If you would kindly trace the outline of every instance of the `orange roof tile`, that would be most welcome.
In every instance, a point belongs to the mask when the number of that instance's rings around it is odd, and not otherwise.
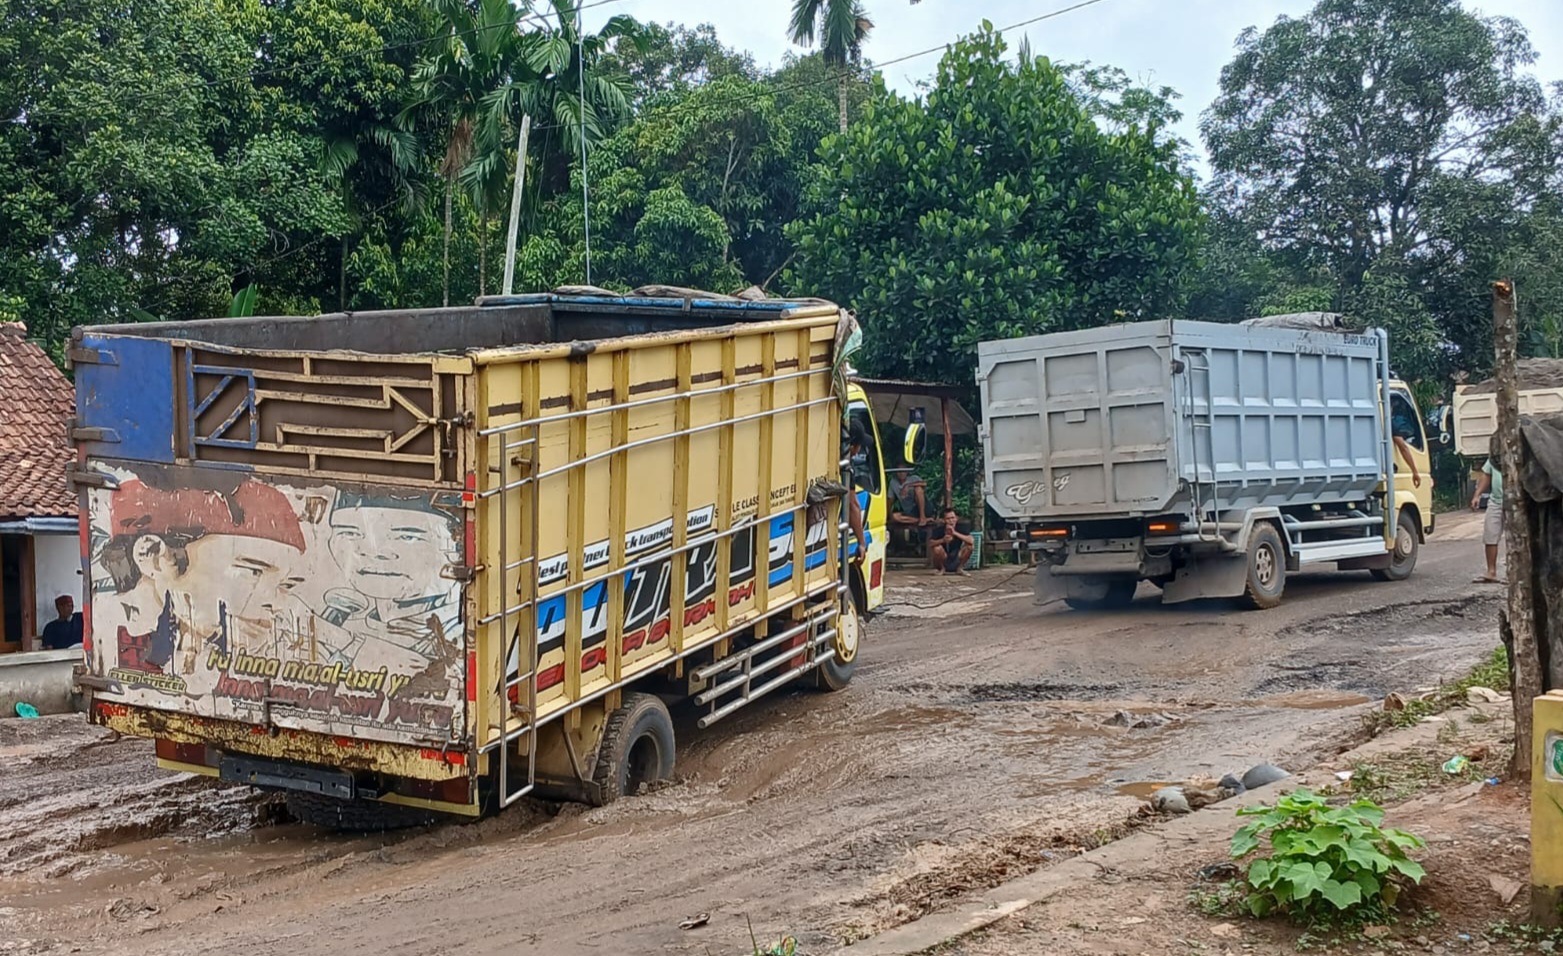
[[[68,443],[68,423],[74,414],[74,391],[70,383],[39,346],[27,340],[25,326],[18,323],[0,323],[0,520],[31,517],[65,517],[77,514],[77,499],[67,483],[66,473],[73,456]]]

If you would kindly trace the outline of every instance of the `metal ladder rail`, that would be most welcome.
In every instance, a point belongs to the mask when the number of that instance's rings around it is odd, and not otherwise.
[[[536,756],[535,735],[537,708],[537,602],[539,586],[539,567],[537,554],[540,487],[536,478],[541,426],[533,423],[530,439],[511,445],[505,432],[499,432],[501,491],[499,495],[499,523],[500,609],[497,627],[502,640],[509,644],[514,633],[518,673],[514,678],[508,677],[509,653],[504,654],[501,665],[505,673],[498,701],[500,716],[498,794],[500,808],[509,807],[534,790],[536,779]],[[513,491],[526,503],[529,544],[526,555],[512,564],[509,557],[510,497]],[[524,737],[528,738],[526,783],[512,792],[510,786],[510,746]],[[532,474],[513,484],[505,480],[510,466],[510,448],[530,445],[534,451],[534,458],[522,467],[531,468]],[[512,731],[513,709],[509,693],[524,683],[527,689],[524,721]],[[508,583],[511,570],[517,571],[517,591],[524,582],[524,601],[511,607]],[[512,611],[519,618],[513,633],[509,625]]]
[[[1190,425],[1191,459],[1193,465],[1192,496],[1200,539],[1220,538],[1219,515],[1216,511],[1218,504],[1215,480],[1213,393],[1212,377],[1208,354],[1203,350],[1188,350],[1183,353],[1190,373],[1187,405]],[[1201,480],[1200,441],[1202,431],[1210,445],[1209,509],[1211,513],[1210,522],[1214,529],[1213,533],[1207,533],[1205,483]],[[1194,393],[1194,372],[1203,373],[1204,413],[1199,412]]]

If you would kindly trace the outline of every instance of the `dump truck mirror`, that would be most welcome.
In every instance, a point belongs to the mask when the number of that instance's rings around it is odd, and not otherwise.
[[[1437,433],[1439,445],[1449,445],[1452,441],[1453,414],[1451,406],[1440,405],[1431,410],[1428,416],[1429,431]]]
[[[927,440],[927,434],[924,408],[913,408],[910,413],[910,421],[906,429],[903,451],[903,458],[908,466],[917,464],[926,450]]]

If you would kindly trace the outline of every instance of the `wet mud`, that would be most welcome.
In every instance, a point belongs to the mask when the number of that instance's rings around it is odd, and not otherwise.
[[[638,950],[690,955],[750,950],[749,925],[761,941],[789,933],[815,954],[918,916],[1144,824],[1143,799],[1165,782],[1240,771],[1263,760],[1296,769],[1339,751],[1386,690],[1425,687],[1459,675],[1495,646],[1494,604],[1469,585],[1470,542],[1432,542],[1412,582],[1378,585],[1363,575],[1301,575],[1289,583],[1287,601],[1272,613],[1240,612],[1225,606],[1161,607],[1150,592],[1123,612],[1084,614],[1031,606],[1028,581],[1002,569],[959,579],[891,578],[891,592],[933,609],[892,607],[872,623],[854,685],[834,695],[800,691],[776,695],[703,732],[680,713],[677,779],[648,793],[602,809],[524,802],[492,819],[386,836],[343,837],[285,821],[276,797],[155,768],[150,743],[113,737],[70,716],[0,724],[0,952],[199,954],[238,951],[257,956],[360,950],[389,954],[579,954]],[[701,914],[710,920],[688,931],[679,924]]]

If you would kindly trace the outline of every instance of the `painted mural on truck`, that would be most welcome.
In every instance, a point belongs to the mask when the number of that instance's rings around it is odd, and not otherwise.
[[[464,651],[460,585],[452,571],[461,561],[462,514],[458,494],[301,484],[206,469],[148,469],[103,469],[117,487],[90,490],[88,557],[92,587],[90,663],[118,701],[203,715],[388,739],[447,739],[460,729]]]

